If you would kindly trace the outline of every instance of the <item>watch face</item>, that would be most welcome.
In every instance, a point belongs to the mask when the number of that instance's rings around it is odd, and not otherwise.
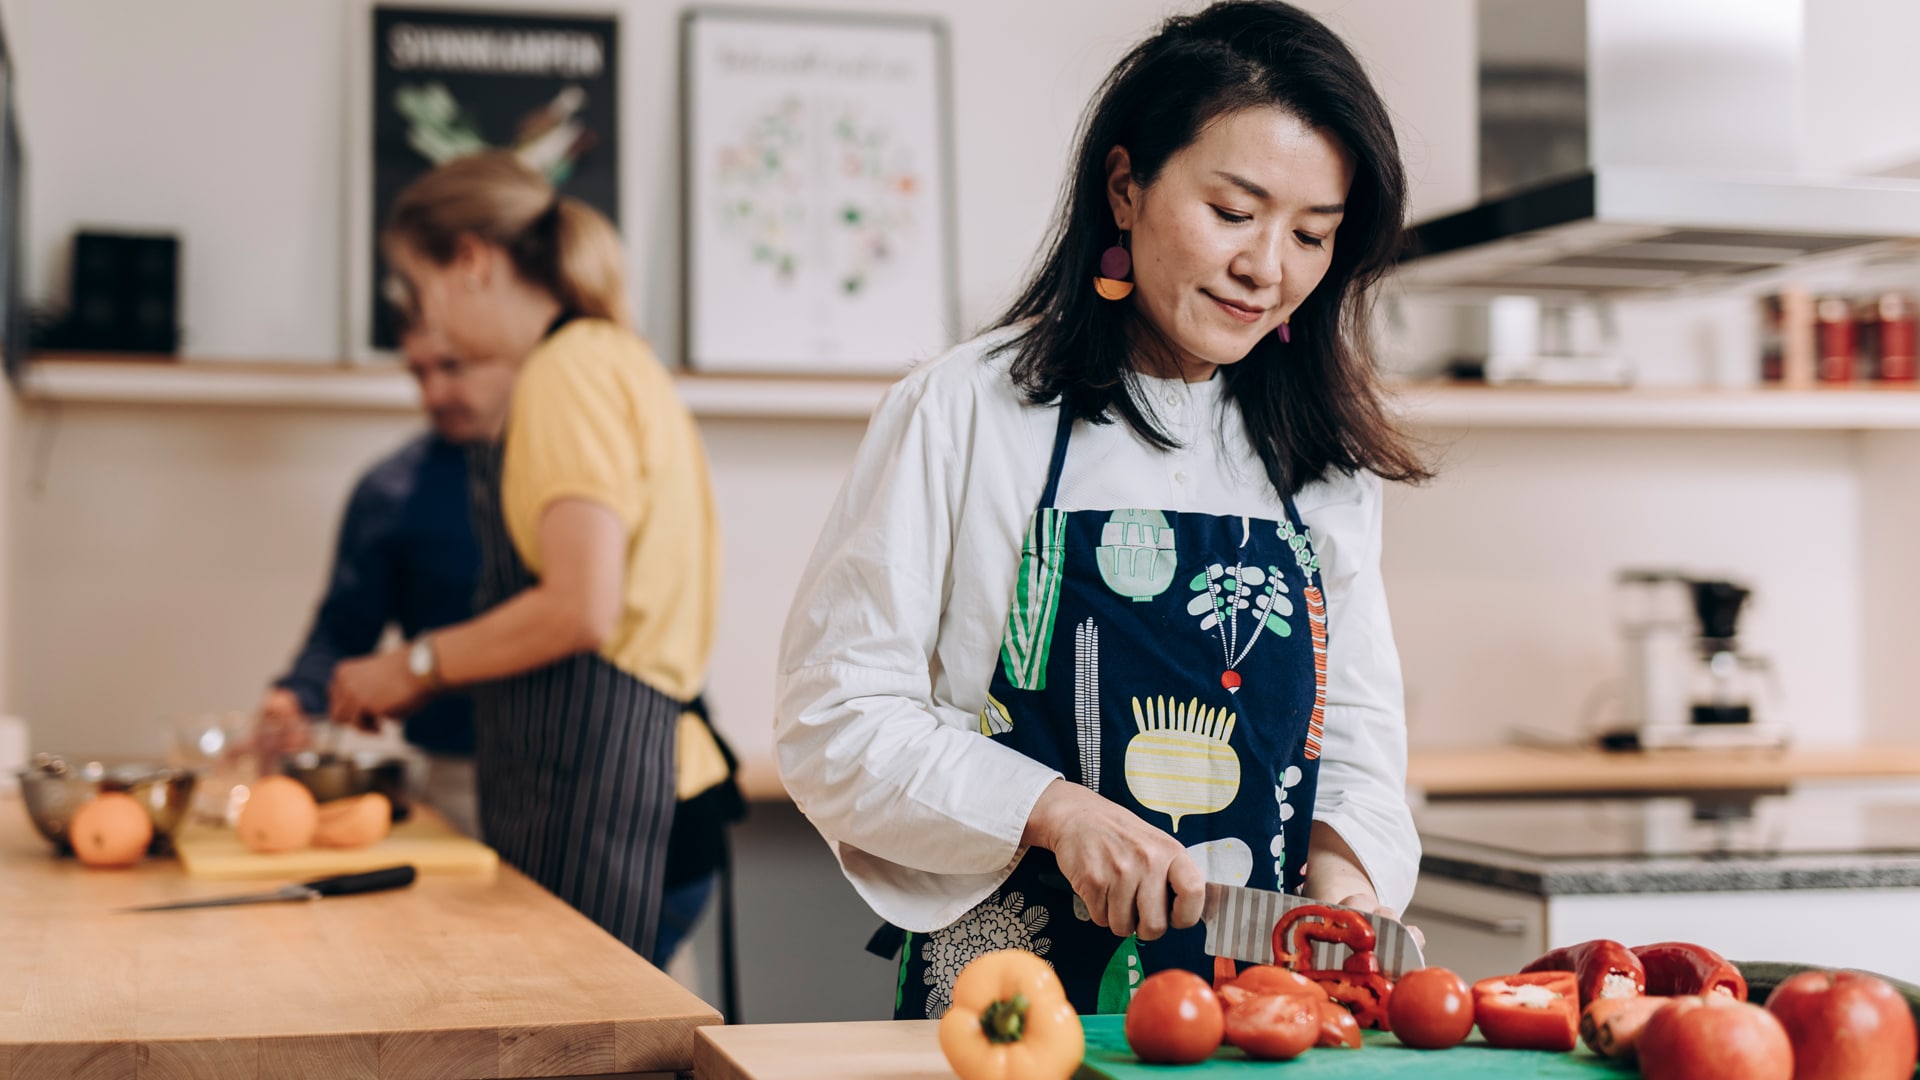
[[[431,674],[433,663],[433,658],[430,647],[425,641],[415,643],[410,649],[408,656],[408,665],[411,673],[420,678],[425,678]]]

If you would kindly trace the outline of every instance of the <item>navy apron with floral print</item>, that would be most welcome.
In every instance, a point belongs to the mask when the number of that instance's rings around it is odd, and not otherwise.
[[[1054,507],[1074,421],[1063,406],[1044,493],[1029,523],[999,664],[979,722],[982,733],[1040,761],[1168,831],[1185,846],[1211,882],[1298,891],[1314,806],[1326,674],[1326,615],[1316,554],[1289,496],[1285,521],[1130,508],[1063,511]],[[1049,852],[1031,848],[1006,882],[958,922],[934,933],[907,935],[895,1005],[899,1019],[942,1016],[955,975],[972,957],[1001,948],[1025,948],[1050,960],[1080,1013],[1123,1011],[1140,979],[1158,969],[1183,968],[1211,977],[1202,926],[1171,932],[1153,943],[1120,937],[1091,921]]]

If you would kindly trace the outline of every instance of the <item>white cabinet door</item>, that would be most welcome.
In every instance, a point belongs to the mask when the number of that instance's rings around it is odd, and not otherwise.
[[[1446,967],[1468,981],[1516,972],[1545,951],[1547,911],[1543,898],[1423,874],[1404,921],[1420,928],[1426,937],[1425,958],[1429,965]]]
[[[1704,945],[1735,961],[1781,961],[1863,969],[1907,981],[1920,981],[1920,889],[1807,889],[1764,892],[1720,892],[1578,896],[1558,896],[1550,901],[1547,944],[1557,947],[1597,938],[1611,938],[1632,946],[1661,941],[1682,941]]]

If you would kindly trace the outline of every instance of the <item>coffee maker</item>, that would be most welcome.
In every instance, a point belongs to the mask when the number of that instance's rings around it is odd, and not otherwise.
[[[1643,749],[1688,748],[1777,747],[1786,744],[1784,729],[1766,721],[1762,700],[1769,672],[1766,659],[1741,651],[1737,635],[1738,619],[1752,591],[1737,582],[1695,577],[1669,570],[1623,570],[1616,579],[1620,626],[1626,649],[1622,737]],[[1609,736],[1609,744],[1623,740]]]

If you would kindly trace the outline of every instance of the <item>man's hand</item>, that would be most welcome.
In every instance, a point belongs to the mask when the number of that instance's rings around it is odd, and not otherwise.
[[[265,695],[257,712],[255,726],[246,748],[264,763],[307,749],[313,744],[312,726],[295,694],[286,688],[273,688]]]
[[[1198,923],[1205,901],[1205,876],[1176,839],[1115,803],[1083,787],[1057,778],[1042,794],[1031,813],[1023,840],[1029,844],[1052,851],[1074,892],[1084,902],[1093,921],[1121,937],[1136,933],[1141,941],[1157,940],[1170,928],[1185,929]]]
[[[368,732],[377,732],[382,718],[403,716],[415,710],[429,695],[427,688],[408,668],[404,649],[386,652],[341,662],[336,666],[330,689],[330,715],[335,723],[353,725]]]

